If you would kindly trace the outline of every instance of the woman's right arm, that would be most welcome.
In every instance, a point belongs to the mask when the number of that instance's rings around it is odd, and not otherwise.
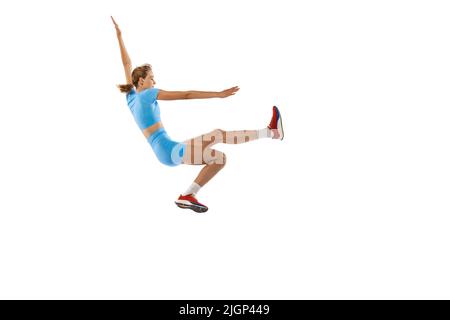
[[[127,52],[122,38],[121,31],[119,27],[112,16],[111,17],[111,18],[114,24],[116,30],[117,36],[119,43],[120,50],[126,78],[127,84],[132,84],[132,65],[131,60]]]
[[[204,91],[171,91],[159,90],[157,98],[159,100],[173,100],[192,99],[196,99],[219,98],[225,98],[235,94],[240,88],[237,86],[218,92]]]

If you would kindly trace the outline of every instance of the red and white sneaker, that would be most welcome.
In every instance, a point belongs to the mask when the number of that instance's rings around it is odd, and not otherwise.
[[[208,207],[198,202],[196,198],[191,194],[187,195],[184,195],[186,196],[180,195],[179,197],[175,202],[176,205],[181,208],[186,209],[190,209],[196,212],[202,213],[207,211]]]
[[[272,139],[278,139],[283,140],[284,136],[284,132],[282,122],[281,115],[279,110],[275,105],[273,108],[273,115],[270,123],[268,127],[273,133],[273,135]]]

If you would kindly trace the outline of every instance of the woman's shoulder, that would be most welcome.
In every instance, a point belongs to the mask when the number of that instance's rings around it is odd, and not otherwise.
[[[157,94],[158,96],[159,89],[155,88],[147,88],[137,93],[141,98],[152,100],[152,101],[157,99]]]
[[[126,99],[129,106],[134,103],[135,100],[137,95],[136,96],[136,92],[134,88],[130,90],[126,95]]]

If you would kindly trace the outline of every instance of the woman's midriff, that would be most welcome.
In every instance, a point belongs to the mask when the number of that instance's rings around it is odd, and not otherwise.
[[[163,128],[161,121],[158,122],[142,130],[143,133],[146,139],[148,139],[154,132],[160,128]]]

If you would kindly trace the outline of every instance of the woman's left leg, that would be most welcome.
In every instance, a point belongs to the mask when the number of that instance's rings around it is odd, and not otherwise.
[[[228,131],[217,129],[216,134],[219,138],[220,142],[227,144],[239,144],[248,142],[256,140],[262,137],[269,137],[269,133],[268,130],[263,129],[263,135],[260,134],[260,131],[256,130],[248,130],[232,131]]]

